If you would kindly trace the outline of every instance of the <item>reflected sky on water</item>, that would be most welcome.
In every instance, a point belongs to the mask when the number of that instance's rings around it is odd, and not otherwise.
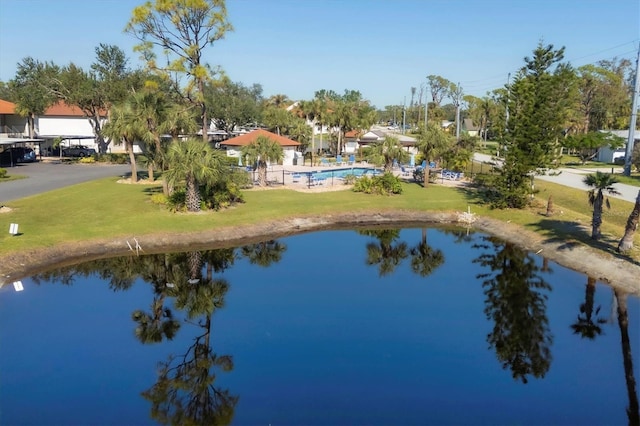
[[[436,229],[377,230],[371,231],[329,231],[301,235],[233,249],[100,260],[23,280],[24,291],[16,292],[10,285],[0,289],[0,424],[153,424],[157,423],[256,424],[623,424],[636,421],[640,314],[639,298],[615,293],[610,287],[486,235]]]

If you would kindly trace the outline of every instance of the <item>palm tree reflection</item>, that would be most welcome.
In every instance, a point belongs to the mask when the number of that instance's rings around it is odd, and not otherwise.
[[[601,308],[600,306],[595,308],[595,322],[593,317],[596,286],[596,282],[595,278],[587,277],[587,281],[585,297],[585,301],[580,306],[580,315],[578,315],[576,322],[570,326],[575,334],[579,334],[582,338],[586,338],[592,340],[603,332],[600,325],[606,323],[606,319],[602,318],[597,318]]]
[[[528,374],[538,378],[544,377],[548,370],[552,359],[550,349],[553,340],[550,333],[546,311],[547,295],[543,293],[552,289],[538,274],[540,269],[531,255],[511,243],[505,242],[493,237],[483,237],[484,241],[491,244],[478,244],[473,246],[490,251],[480,255],[474,262],[489,268],[490,272],[479,274],[478,278],[483,280],[485,299],[485,316],[494,322],[493,330],[487,336],[488,343],[496,352],[497,357],[504,369],[509,368],[514,379],[520,379],[524,383],[528,382]]]
[[[621,342],[626,385],[629,402],[627,409],[629,425],[635,426],[640,425],[640,411],[638,397],[636,390],[636,385],[633,368],[633,359],[631,350],[631,346],[628,329],[629,322],[627,304],[627,298],[628,294],[624,293],[617,289],[614,289],[614,293],[617,304],[617,308],[618,322],[621,334]]]
[[[241,247],[240,251],[242,255],[248,259],[251,264],[255,264],[263,267],[267,267],[274,263],[279,262],[282,258],[283,253],[286,251],[286,245],[276,240],[267,240],[262,242]]]
[[[384,276],[393,273],[398,265],[408,256],[408,251],[406,242],[393,243],[400,237],[400,229],[386,229],[384,230],[364,230],[358,231],[359,234],[376,238],[378,243],[370,242],[366,245],[367,253],[366,264],[370,266],[373,265],[378,265],[379,276]]]
[[[212,317],[216,309],[224,307],[224,297],[229,288],[227,281],[213,276],[213,272],[222,272],[233,264],[235,257],[234,249],[223,249],[203,252],[191,252],[174,255],[172,261],[173,294],[175,298],[175,307],[186,314],[186,322],[197,327],[199,331],[188,349],[180,356],[171,356],[159,365],[157,382],[150,388],[142,393],[143,397],[151,402],[151,417],[158,422],[165,424],[227,424],[231,422],[238,397],[231,395],[229,391],[215,386],[216,371],[228,372],[233,369],[232,356],[216,354],[211,346],[212,324]]]
[[[429,245],[427,243],[427,229],[422,227],[422,237],[417,246],[411,248],[410,252],[412,257],[411,262],[411,268],[413,272],[423,277],[430,275],[437,268],[444,263],[444,255],[442,251],[438,249],[434,249]]]

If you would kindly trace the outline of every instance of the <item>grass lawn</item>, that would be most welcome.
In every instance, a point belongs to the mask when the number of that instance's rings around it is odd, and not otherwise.
[[[353,192],[349,190],[319,193],[304,193],[286,189],[245,191],[245,203],[220,211],[207,211],[197,214],[171,213],[163,207],[150,202],[151,195],[162,190],[159,186],[117,184],[115,178],[107,178],[68,187],[7,203],[13,211],[0,214],[0,254],[52,246],[61,243],[109,237],[152,234],[159,232],[196,232],[226,226],[239,226],[287,217],[328,214],[342,212],[401,210],[465,212],[469,205],[474,213],[516,223],[549,237],[576,239],[591,244],[588,232],[582,228],[586,225],[590,231],[591,210],[588,204],[586,192],[542,181],[536,182],[540,192],[532,207],[524,210],[492,210],[481,202],[473,191],[434,184],[425,189],[415,183],[405,183],[403,194],[398,196],[376,196]],[[612,209],[604,214],[603,231],[606,235],[603,242],[594,246],[607,250],[613,249],[622,235],[627,218],[633,207],[632,203],[612,199]],[[544,216],[547,197],[553,195],[557,213],[552,219]],[[21,235],[15,236],[8,234],[9,223],[19,223]],[[639,250],[634,249],[631,257],[640,258]],[[636,235],[636,245],[640,247],[640,235]]]
[[[0,185],[5,182],[22,179],[26,178],[28,176],[23,175],[19,175],[15,174],[11,175],[12,174],[7,174],[3,177],[0,177]]]

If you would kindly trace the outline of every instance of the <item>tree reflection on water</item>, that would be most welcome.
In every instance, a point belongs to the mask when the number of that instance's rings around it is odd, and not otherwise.
[[[185,343],[186,349],[177,351],[158,364],[156,381],[140,394],[150,405],[150,416],[161,424],[227,424],[232,423],[239,397],[219,385],[218,374],[234,370],[233,356],[221,352],[213,343],[213,321],[215,313],[224,307],[230,284],[221,275],[243,257],[250,264],[267,267],[282,260],[288,247],[276,240],[267,241],[236,248],[122,257],[96,260],[77,265],[55,269],[33,277],[34,282],[50,281],[70,285],[78,278],[96,275],[103,280],[115,291],[126,291],[139,279],[153,286],[151,302],[132,312],[135,336],[141,344],[150,345],[174,339],[177,334],[192,335]],[[504,370],[509,370],[514,379],[526,383],[532,378],[544,378],[550,368],[552,337],[546,311],[546,302],[552,287],[542,278],[548,270],[548,261],[538,266],[535,256],[512,244],[490,236],[469,235],[463,231],[447,230],[457,238],[456,243],[476,241],[472,247],[480,253],[473,261],[484,269],[477,277],[483,286],[485,316],[493,325],[485,339]],[[376,267],[380,276],[390,276],[406,260],[412,272],[421,277],[428,277],[445,263],[443,251],[428,244],[426,227],[417,241],[409,243],[402,239],[400,229],[356,231],[373,239],[366,243],[366,265]],[[625,294],[614,290],[628,399],[627,412],[629,424],[638,425],[640,420],[629,333],[629,317]],[[603,319],[598,316],[600,309],[595,302],[596,280],[588,278],[585,292],[576,321],[566,325],[582,338],[595,339],[602,334]]]
[[[550,285],[539,275],[540,269],[536,264],[533,256],[511,243],[505,242],[494,237],[484,236],[483,242],[474,246],[485,252],[473,261],[489,269],[489,272],[479,274],[486,298],[484,312],[488,319],[494,322],[493,330],[487,336],[488,343],[496,352],[496,356],[504,369],[509,368],[514,379],[520,379],[523,383],[527,383],[529,374],[537,378],[543,378],[549,369],[552,358],[550,348],[553,339],[549,329],[546,308],[547,292],[551,290]]]
[[[143,397],[152,403],[151,417],[158,422],[165,424],[227,424],[231,422],[238,397],[231,395],[228,390],[215,387],[216,370],[227,372],[233,370],[233,361],[231,355],[217,355],[211,347],[212,317],[216,310],[224,307],[224,297],[229,288],[227,281],[213,276],[213,272],[220,272],[233,264],[234,256],[233,250],[212,250],[204,252],[188,252],[175,259],[172,268],[175,280],[172,284],[175,291],[175,306],[186,313],[186,322],[199,328],[192,345],[180,356],[170,356],[168,360],[160,363],[158,371],[158,380],[152,387],[142,393]]]

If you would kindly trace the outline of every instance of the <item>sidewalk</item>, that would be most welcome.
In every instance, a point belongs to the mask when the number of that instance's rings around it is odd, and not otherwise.
[[[598,171],[610,173],[611,168],[576,169],[570,168],[561,168],[550,172],[558,175],[536,175],[535,178],[578,189],[588,191],[592,189],[583,183],[585,175]],[[620,195],[606,195],[615,198],[622,199],[631,203],[635,203],[640,187],[621,183],[613,185]],[[482,162],[493,162],[492,156],[484,154],[474,153],[474,160]],[[614,173],[618,174],[622,173],[622,168],[618,167],[613,167]]]

